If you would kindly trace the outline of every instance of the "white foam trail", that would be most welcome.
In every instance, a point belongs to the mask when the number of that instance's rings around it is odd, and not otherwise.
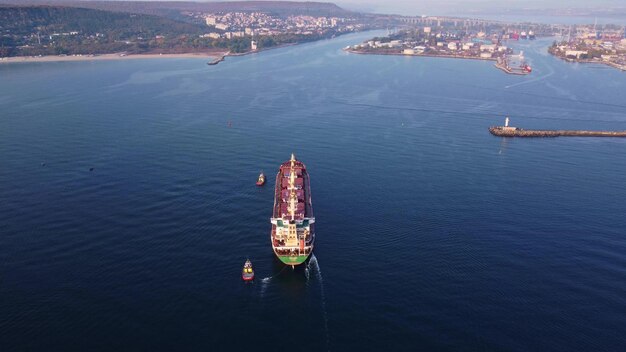
[[[315,271],[316,278],[319,280],[320,284],[321,303],[322,307],[326,337],[327,350],[330,351],[330,342],[328,322],[328,316],[326,306],[326,302],[322,275],[320,267],[317,259],[313,253],[306,269],[309,269],[310,265]]]
[[[261,298],[263,298],[268,285],[270,282],[272,278],[273,277],[266,277],[261,280],[261,284],[260,293]]]
[[[272,280],[274,278],[281,274],[287,267],[288,266],[286,266],[277,273],[271,276],[261,279],[261,289],[260,293],[261,297],[263,297],[268,285]]]

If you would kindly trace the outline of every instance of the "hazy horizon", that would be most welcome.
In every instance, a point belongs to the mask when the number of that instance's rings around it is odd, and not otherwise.
[[[558,13],[559,16],[579,16],[582,9],[589,10],[588,16],[602,17],[609,14],[601,10],[612,9],[620,9],[610,14],[611,17],[617,17],[616,22],[620,23],[626,20],[626,3],[622,0],[600,0],[596,1],[582,0],[494,0],[424,0],[420,1],[410,0],[389,0],[385,1],[367,0],[313,0],[313,2],[332,3],[348,10],[363,12],[404,15],[415,16],[413,15],[474,16],[482,16],[495,18],[500,16],[519,17],[515,20],[524,20],[539,16],[550,17]],[[144,0],[149,1],[204,2],[209,3],[250,1],[245,0]],[[29,0],[44,4],[48,3],[52,4],[65,1],[143,1],[141,0]],[[0,0],[0,3],[11,3],[20,4],[23,0]],[[575,13],[560,10],[573,9],[580,10]],[[253,0],[257,1],[284,1],[282,0]],[[538,10],[549,10],[543,12]]]
[[[395,12],[405,13],[406,11],[415,12],[444,11],[448,12],[455,11],[509,10],[522,9],[569,9],[576,8],[581,9],[616,8],[626,8],[625,0],[559,0],[487,0],[424,0],[419,1],[411,0],[388,0],[384,1],[368,0],[314,0],[310,2],[334,3],[342,7],[353,9],[366,10],[386,13]],[[74,0],[78,1],[169,1],[192,2],[228,2],[251,1],[249,0]],[[298,2],[298,0],[252,0],[256,1],[293,1]],[[49,1],[41,0],[42,3],[60,1],[56,0]],[[22,0],[15,0],[19,4]],[[302,0],[303,3],[310,0]]]
[[[424,0],[419,2],[408,0],[368,1],[350,0],[338,0],[334,2],[340,6],[350,9],[384,13],[393,13],[413,15],[428,14],[447,14],[456,13],[499,12],[516,10],[551,9],[591,9],[614,8],[626,8],[626,3],[621,0],[601,0],[597,1],[579,0],[552,0],[542,1],[532,0],[528,1],[520,0],[501,0],[497,1],[489,0],[445,0],[441,1],[433,0]]]

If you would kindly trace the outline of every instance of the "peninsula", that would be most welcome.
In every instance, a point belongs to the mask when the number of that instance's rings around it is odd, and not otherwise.
[[[603,64],[626,72],[626,31],[623,27],[612,25],[597,25],[575,26],[570,27],[568,31],[561,33],[561,41],[555,41],[549,49],[549,53],[568,62],[590,63]]]
[[[345,47],[345,50],[352,53],[366,54],[418,56],[496,61],[495,67],[509,74],[525,75],[531,73],[532,69],[525,61],[522,53],[515,54],[512,48],[505,43],[509,40],[530,40],[535,39],[537,33],[531,28],[540,29],[533,26],[516,26],[486,21],[443,17],[421,17],[416,19],[404,18],[405,28],[381,38],[374,38],[357,45]]]

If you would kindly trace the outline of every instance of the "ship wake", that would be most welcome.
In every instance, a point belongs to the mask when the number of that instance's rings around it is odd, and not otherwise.
[[[318,260],[314,254],[312,254],[310,259],[305,268],[305,273],[308,282],[310,277],[310,273],[313,271],[316,278],[319,281],[320,287],[321,304],[322,308],[324,323],[324,327],[326,336],[326,340],[327,350],[330,350],[330,339],[328,323],[328,315],[326,305],[326,301],[324,287],[323,279],[321,271]]]
[[[267,287],[272,278],[273,277],[266,277],[261,280],[261,284],[260,293],[261,298],[263,298],[265,294]]]
[[[546,74],[529,80],[527,80],[517,83],[505,86],[505,89],[511,88],[527,84],[533,83],[544,80],[549,77],[555,74],[555,73],[554,69],[550,66],[548,66],[548,67],[550,71]]]
[[[286,266],[278,272],[271,276],[266,277],[262,279],[261,280],[260,297],[264,297],[266,291],[268,286],[274,278],[278,276],[288,267]]]

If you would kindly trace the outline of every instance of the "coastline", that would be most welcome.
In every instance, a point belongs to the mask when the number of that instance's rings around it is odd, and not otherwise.
[[[421,54],[406,54],[400,53],[378,52],[366,52],[358,51],[351,49],[344,49],[344,51],[355,54],[366,55],[391,55],[395,56],[418,57],[432,57],[437,58],[460,59],[474,60],[489,61],[497,61],[497,58],[487,58],[467,56],[443,55]],[[500,65],[497,63],[493,65],[507,74],[524,76],[530,74],[530,72],[518,72],[504,66]]]
[[[364,55],[390,55],[394,56],[417,57],[430,57],[439,58],[462,59],[474,60],[489,61],[497,61],[497,58],[486,58],[467,56],[443,55],[421,54],[405,54],[401,53],[375,52],[366,52],[358,51],[351,49],[344,49],[344,51],[355,54]]]
[[[224,53],[224,57],[230,57],[245,56],[253,54],[259,53],[270,50],[277,49],[303,44],[305,43],[284,43],[286,44],[281,44],[265,48],[257,49],[258,50],[253,50],[241,53],[233,53],[229,52],[225,54]]]
[[[550,53],[553,56],[569,63],[593,64],[599,64],[609,66],[620,71],[625,72],[626,70],[626,65],[621,65],[614,62],[608,61],[597,60],[583,59],[572,59]]]
[[[118,53],[94,55],[70,56],[26,56],[8,57],[0,58],[0,64],[37,62],[62,62],[85,61],[121,60],[146,59],[184,58],[213,59],[229,55],[227,52],[211,52],[209,53],[192,53],[170,54],[135,54],[125,55]]]
[[[216,65],[224,61],[228,57],[244,56],[259,53],[270,50],[283,48],[308,43],[308,40],[303,42],[294,42],[281,44],[256,50],[252,50],[240,53],[234,53],[228,50],[218,50],[203,52],[171,53],[154,53],[126,54],[122,52],[101,54],[60,55],[30,56],[22,56],[0,57],[0,64],[38,62],[61,62],[84,61],[119,60],[135,59],[194,58],[202,58],[207,59],[207,65]],[[333,38],[323,38],[311,41],[325,40]]]
[[[132,54],[114,53],[91,55],[57,55],[35,56],[26,56],[0,57],[0,64],[21,63],[46,62],[71,62],[94,61],[121,60],[148,59],[170,59],[189,58],[208,59],[207,64],[214,65],[224,61],[226,57],[230,57],[243,56],[260,53],[269,50],[298,45],[299,43],[288,43],[279,45],[252,51],[241,53],[233,53],[229,51],[217,52],[218,51],[201,53],[196,52],[188,53],[166,54]]]
[[[401,53],[390,53],[382,52],[378,53],[374,52],[365,52],[357,51],[350,49],[344,49],[344,51],[355,54],[366,55],[392,55],[396,56],[417,57],[432,57],[437,58],[460,59],[474,60],[489,61],[497,61],[497,58],[487,58],[466,56],[444,55],[417,54],[411,54],[409,55]],[[518,72],[514,71],[496,63],[494,66],[502,71],[507,74],[516,75],[528,75],[529,73]]]

